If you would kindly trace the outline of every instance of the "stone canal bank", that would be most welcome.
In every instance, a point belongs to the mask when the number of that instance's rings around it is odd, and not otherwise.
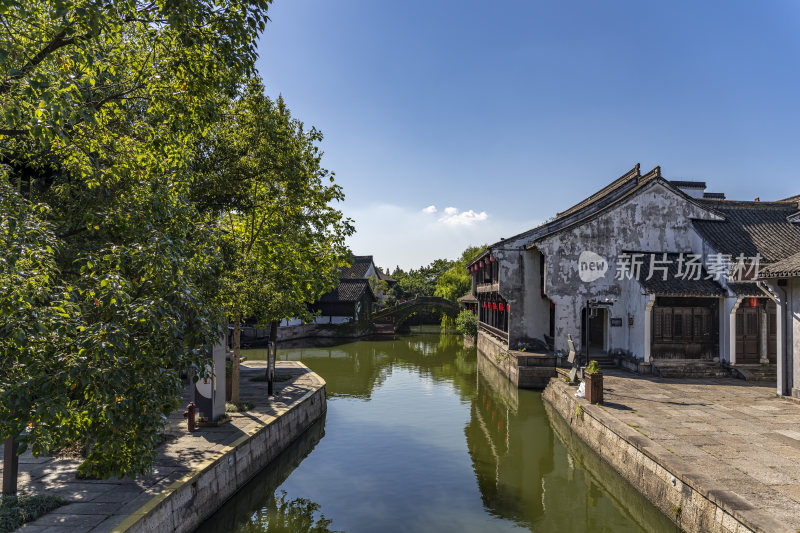
[[[661,510],[685,530],[691,532],[796,532],[800,530],[800,404],[775,397],[774,386],[758,385],[729,378],[682,380],[644,377],[613,371],[604,373],[604,405],[594,405],[575,397],[576,388],[558,379],[551,380],[543,394],[547,403],[579,437]]]
[[[240,399],[254,404],[254,408],[244,413],[233,413],[231,421],[218,427],[205,427],[192,434],[188,434],[182,408],[171,416],[167,428],[167,442],[159,448],[152,475],[136,479],[80,480],[75,476],[79,463],[76,459],[44,457],[35,458],[26,453],[20,457],[19,489],[24,492],[55,494],[71,502],[22,527],[19,531],[34,532],[117,532],[192,531],[317,420],[324,416],[326,408],[325,381],[299,362],[277,362],[277,375],[291,374],[291,379],[275,383],[275,397],[267,399],[265,382],[251,379],[264,374],[267,362],[255,361],[242,363]]]

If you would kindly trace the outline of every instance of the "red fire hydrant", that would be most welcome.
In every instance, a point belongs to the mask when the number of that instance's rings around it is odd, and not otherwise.
[[[190,402],[187,406],[187,409],[184,413],[184,418],[187,418],[188,424],[188,431],[192,432],[196,431],[197,427],[195,418],[196,410],[196,405],[194,402]]]

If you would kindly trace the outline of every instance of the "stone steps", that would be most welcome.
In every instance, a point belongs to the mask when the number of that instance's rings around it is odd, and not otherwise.
[[[776,365],[747,365],[745,366],[736,366],[732,367],[734,376],[747,381],[764,382],[777,382],[777,370]]]
[[[653,370],[656,375],[666,378],[717,378],[730,377],[731,374],[729,370],[718,363],[707,361],[679,360],[677,361],[653,361]]]

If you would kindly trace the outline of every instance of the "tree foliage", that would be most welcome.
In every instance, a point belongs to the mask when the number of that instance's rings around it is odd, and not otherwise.
[[[437,280],[434,295],[439,296],[452,301],[456,300],[471,290],[471,277],[466,269],[467,265],[476,257],[484,251],[485,247],[478,247],[472,246],[463,251],[460,258],[453,262],[448,270],[441,274]]]
[[[352,224],[331,204],[344,199],[342,188],[335,184],[333,174],[321,167],[322,154],[317,145],[323,137],[315,128],[305,129],[303,123],[293,118],[282,97],[274,101],[266,96],[260,83],[253,81],[244,87],[241,96],[226,103],[223,120],[216,123],[204,139],[193,166],[198,175],[194,200],[215,217],[224,237],[226,259],[220,296],[221,305],[234,322],[233,401],[238,401],[239,325],[243,318],[253,318],[264,324],[290,317],[311,319],[307,305],[336,285],[340,268],[350,255],[343,239],[354,232]]]
[[[428,265],[416,269],[412,269],[406,272],[398,267],[391,275],[397,282],[394,288],[396,298],[408,300],[423,296],[433,296],[439,279],[444,273],[452,267],[453,261],[445,259],[436,259]]]
[[[83,441],[90,445],[81,472],[102,477],[143,473],[150,468],[161,428],[180,397],[180,370],[197,363],[217,336],[220,318],[215,301],[222,243],[216,223],[193,203],[189,161],[205,131],[217,116],[220,95],[232,94],[243,75],[253,72],[257,32],[265,25],[268,1],[184,1],[147,3],[88,0],[8,0],[0,5],[0,121],[0,158],[2,250],[2,330],[12,334],[2,341],[4,371],[0,377],[0,437],[17,436],[26,427],[20,442],[37,453]]]
[[[463,335],[467,335],[473,337],[477,337],[477,329],[478,325],[477,316],[473,311],[467,310],[462,310],[456,318],[455,323],[456,330]]]

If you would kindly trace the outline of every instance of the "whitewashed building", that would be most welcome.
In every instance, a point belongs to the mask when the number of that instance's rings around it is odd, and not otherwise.
[[[754,365],[778,363],[781,328],[774,295],[764,290],[756,277],[758,269],[800,251],[800,211],[796,198],[777,202],[736,202],[725,200],[723,194],[705,192],[706,183],[693,181],[671,181],[662,177],[659,166],[642,175],[638,165],[612,183],[537,228],[493,244],[469,266],[479,307],[481,333],[501,339],[510,348],[535,347],[566,351],[568,335],[580,350],[598,357],[613,356],[640,371],[650,371],[650,364],[686,363]]]

